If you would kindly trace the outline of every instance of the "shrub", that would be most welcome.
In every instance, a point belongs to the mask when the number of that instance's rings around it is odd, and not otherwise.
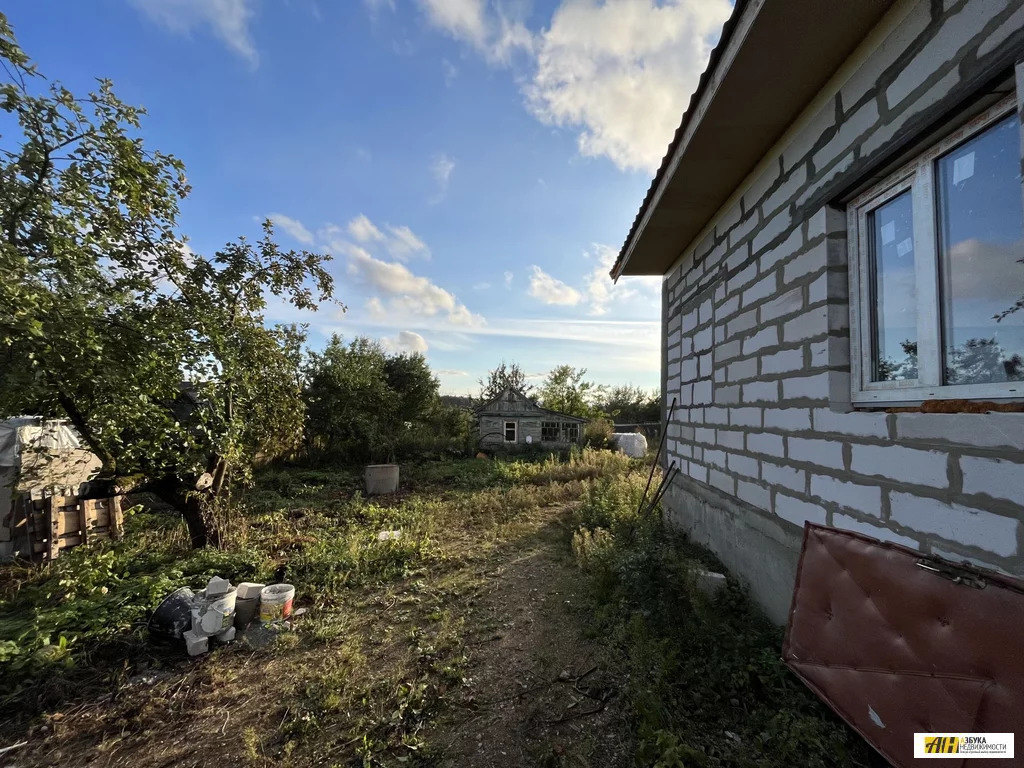
[[[584,430],[584,441],[585,445],[592,448],[603,449],[608,448],[611,444],[611,437],[614,431],[614,427],[611,421],[605,418],[600,418],[589,421]]]

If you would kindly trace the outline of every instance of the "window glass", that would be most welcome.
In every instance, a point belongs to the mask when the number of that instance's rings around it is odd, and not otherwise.
[[[911,191],[908,190],[871,212],[868,220],[871,251],[873,334],[873,381],[912,380],[917,378],[917,309],[914,261],[914,235]]]
[[[516,434],[516,422],[505,422],[504,430],[505,434],[505,442],[516,442],[517,437]]]
[[[572,442],[578,441],[579,437],[579,425],[574,423],[567,423],[563,425],[566,442],[567,441]]]
[[[559,439],[559,424],[555,422],[542,422],[541,439],[548,442],[557,442]]]
[[[1024,212],[1021,189],[1019,120],[1014,114],[939,159],[937,165],[938,215],[945,384],[968,384],[1024,380],[1024,311],[1012,311],[1024,294]]]

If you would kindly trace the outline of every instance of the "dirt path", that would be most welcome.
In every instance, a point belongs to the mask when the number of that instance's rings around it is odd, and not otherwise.
[[[585,635],[580,598],[583,577],[571,559],[567,521],[570,511],[564,508],[552,509],[549,521],[513,551],[497,552],[488,564],[487,587],[470,608],[466,623],[476,631],[465,641],[470,649],[468,682],[457,710],[437,725],[430,739],[443,756],[440,765],[513,768],[519,766],[623,766],[631,764],[632,749],[627,734],[617,676],[611,672],[600,642]]]

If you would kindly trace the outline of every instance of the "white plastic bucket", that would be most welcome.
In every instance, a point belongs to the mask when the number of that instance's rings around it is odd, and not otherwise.
[[[192,610],[192,629],[195,634],[209,636],[220,634],[233,624],[237,591],[235,587],[231,587],[226,593],[213,598],[207,598],[204,591],[197,593],[193,599]]]
[[[265,587],[260,594],[260,621],[265,624],[286,619],[291,615],[295,590],[294,586],[287,584],[276,584]]]

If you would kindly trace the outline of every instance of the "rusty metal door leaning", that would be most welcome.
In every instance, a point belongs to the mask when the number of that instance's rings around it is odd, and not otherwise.
[[[1024,733],[1024,583],[987,570],[965,567],[850,532],[807,523],[782,658],[793,672],[895,766],[913,765],[913,733]],[[1007,766],[1011,762],[998,759],[946,760],[941,766]]]

